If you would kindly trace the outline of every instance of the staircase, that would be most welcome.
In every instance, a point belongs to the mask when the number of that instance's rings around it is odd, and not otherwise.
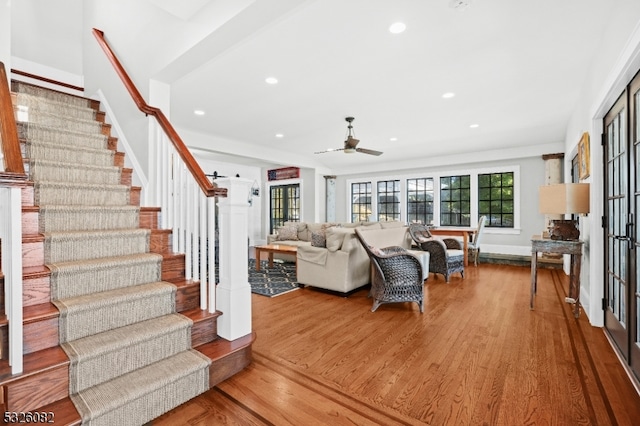
[[[201,393],[250,364],[252,335],[230,342],[217,337],[216,323],[219,312],[211,314],[199,308],[200,284],[185,278],[185,255],[171,252],[171,230],[158,229],[160,208],[140,207],[140,188],[132,186],[132,170],[124,167],[124,154],[117,151],[117,139],[113,137],[98,102],[14,81],[12,85],[18,130],[23,154],[32,185],[22,191],[23,235],[24,372],[12,376],[5,360],[0,360],[0,394],[4,412],[52,412],[55,424],[144,424]],[[6,319],[0,316],[1,355],[7,352]]]

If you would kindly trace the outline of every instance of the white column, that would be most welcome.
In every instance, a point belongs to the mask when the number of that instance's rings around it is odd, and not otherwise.
[[[223,313],[218,320],[218,336],[228,340],[235,340],[252,332],[251,315],[251,290],[248,280],[248,221],[250,190],[253,180],[238,178],[218,178],[215,183],[220,187],[227,188],[227,198],[220,197],[218,201],[219,219],[219,281],[216,294],[216,308]]]

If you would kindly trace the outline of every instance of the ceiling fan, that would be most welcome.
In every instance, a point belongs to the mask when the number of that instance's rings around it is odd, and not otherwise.
[[[369,149],[361,148],[357,148],[357,144],[359,143],[359,139],[357,139],[352,135],[352,131],[353,127],[351,123],[352,123],[355,117],[346,117],[345,119],[348,123],[348,135],[343,148],[329,149],[324,151],[316,152],[314,153],[317,154],[338,151],[343,151],[346,153],[351,153],[358,152],[378,156],[384,153],[383,152]]]

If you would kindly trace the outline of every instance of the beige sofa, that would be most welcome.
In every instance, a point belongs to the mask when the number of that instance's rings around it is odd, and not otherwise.
[[[354,228],[358,226],[378,226],[378,222],[335,223],[318,223],[296,222],[285,222],[284,228],[296,228],[295,238],[289,238],[291,235],[284,235],[281,228],[272,234],[267,235],[267,244],[280,244],[294,246],[298,247],[311,245],[311,242],[313,233],[321,232],[331,226],[337,226],[343,228]],[[295,256],[285,254],[274,254],[274,258],[290,262],[296,262]],[[401,222],[385,222],[385,224],[396,224],[401,225]]]
[[[370,283],[370,261],[364,249],[358,240],[353,227],[330,227],[325,230],[326,240],[326,247],[318,247],[307,244],[298,246],[297,257],[297,279],[299,284],[311,286],[346,294]],[[405,225],[399,222],[381,222],[370,224],[366,226],[358,226],[368,244],[380,248],[392,246],[399,246],[409,250],[412,244],[412,240]],[[429,271],[429,253],[419,250],[410,250],[421,262],[423,269],[423,278],[427,279]]]

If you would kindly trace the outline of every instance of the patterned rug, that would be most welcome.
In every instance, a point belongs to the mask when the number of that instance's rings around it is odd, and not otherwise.
[[[296,265],[293,263],[282,263],[274,261],[273,268],[269,268],[267,260],[261,261],[261,270],[256,272],[255,265],[255,259],[249,259],[249,282],[251,286],[252,292],[258,294],[269,297],[274,297],[299,289],[296,278]]]

